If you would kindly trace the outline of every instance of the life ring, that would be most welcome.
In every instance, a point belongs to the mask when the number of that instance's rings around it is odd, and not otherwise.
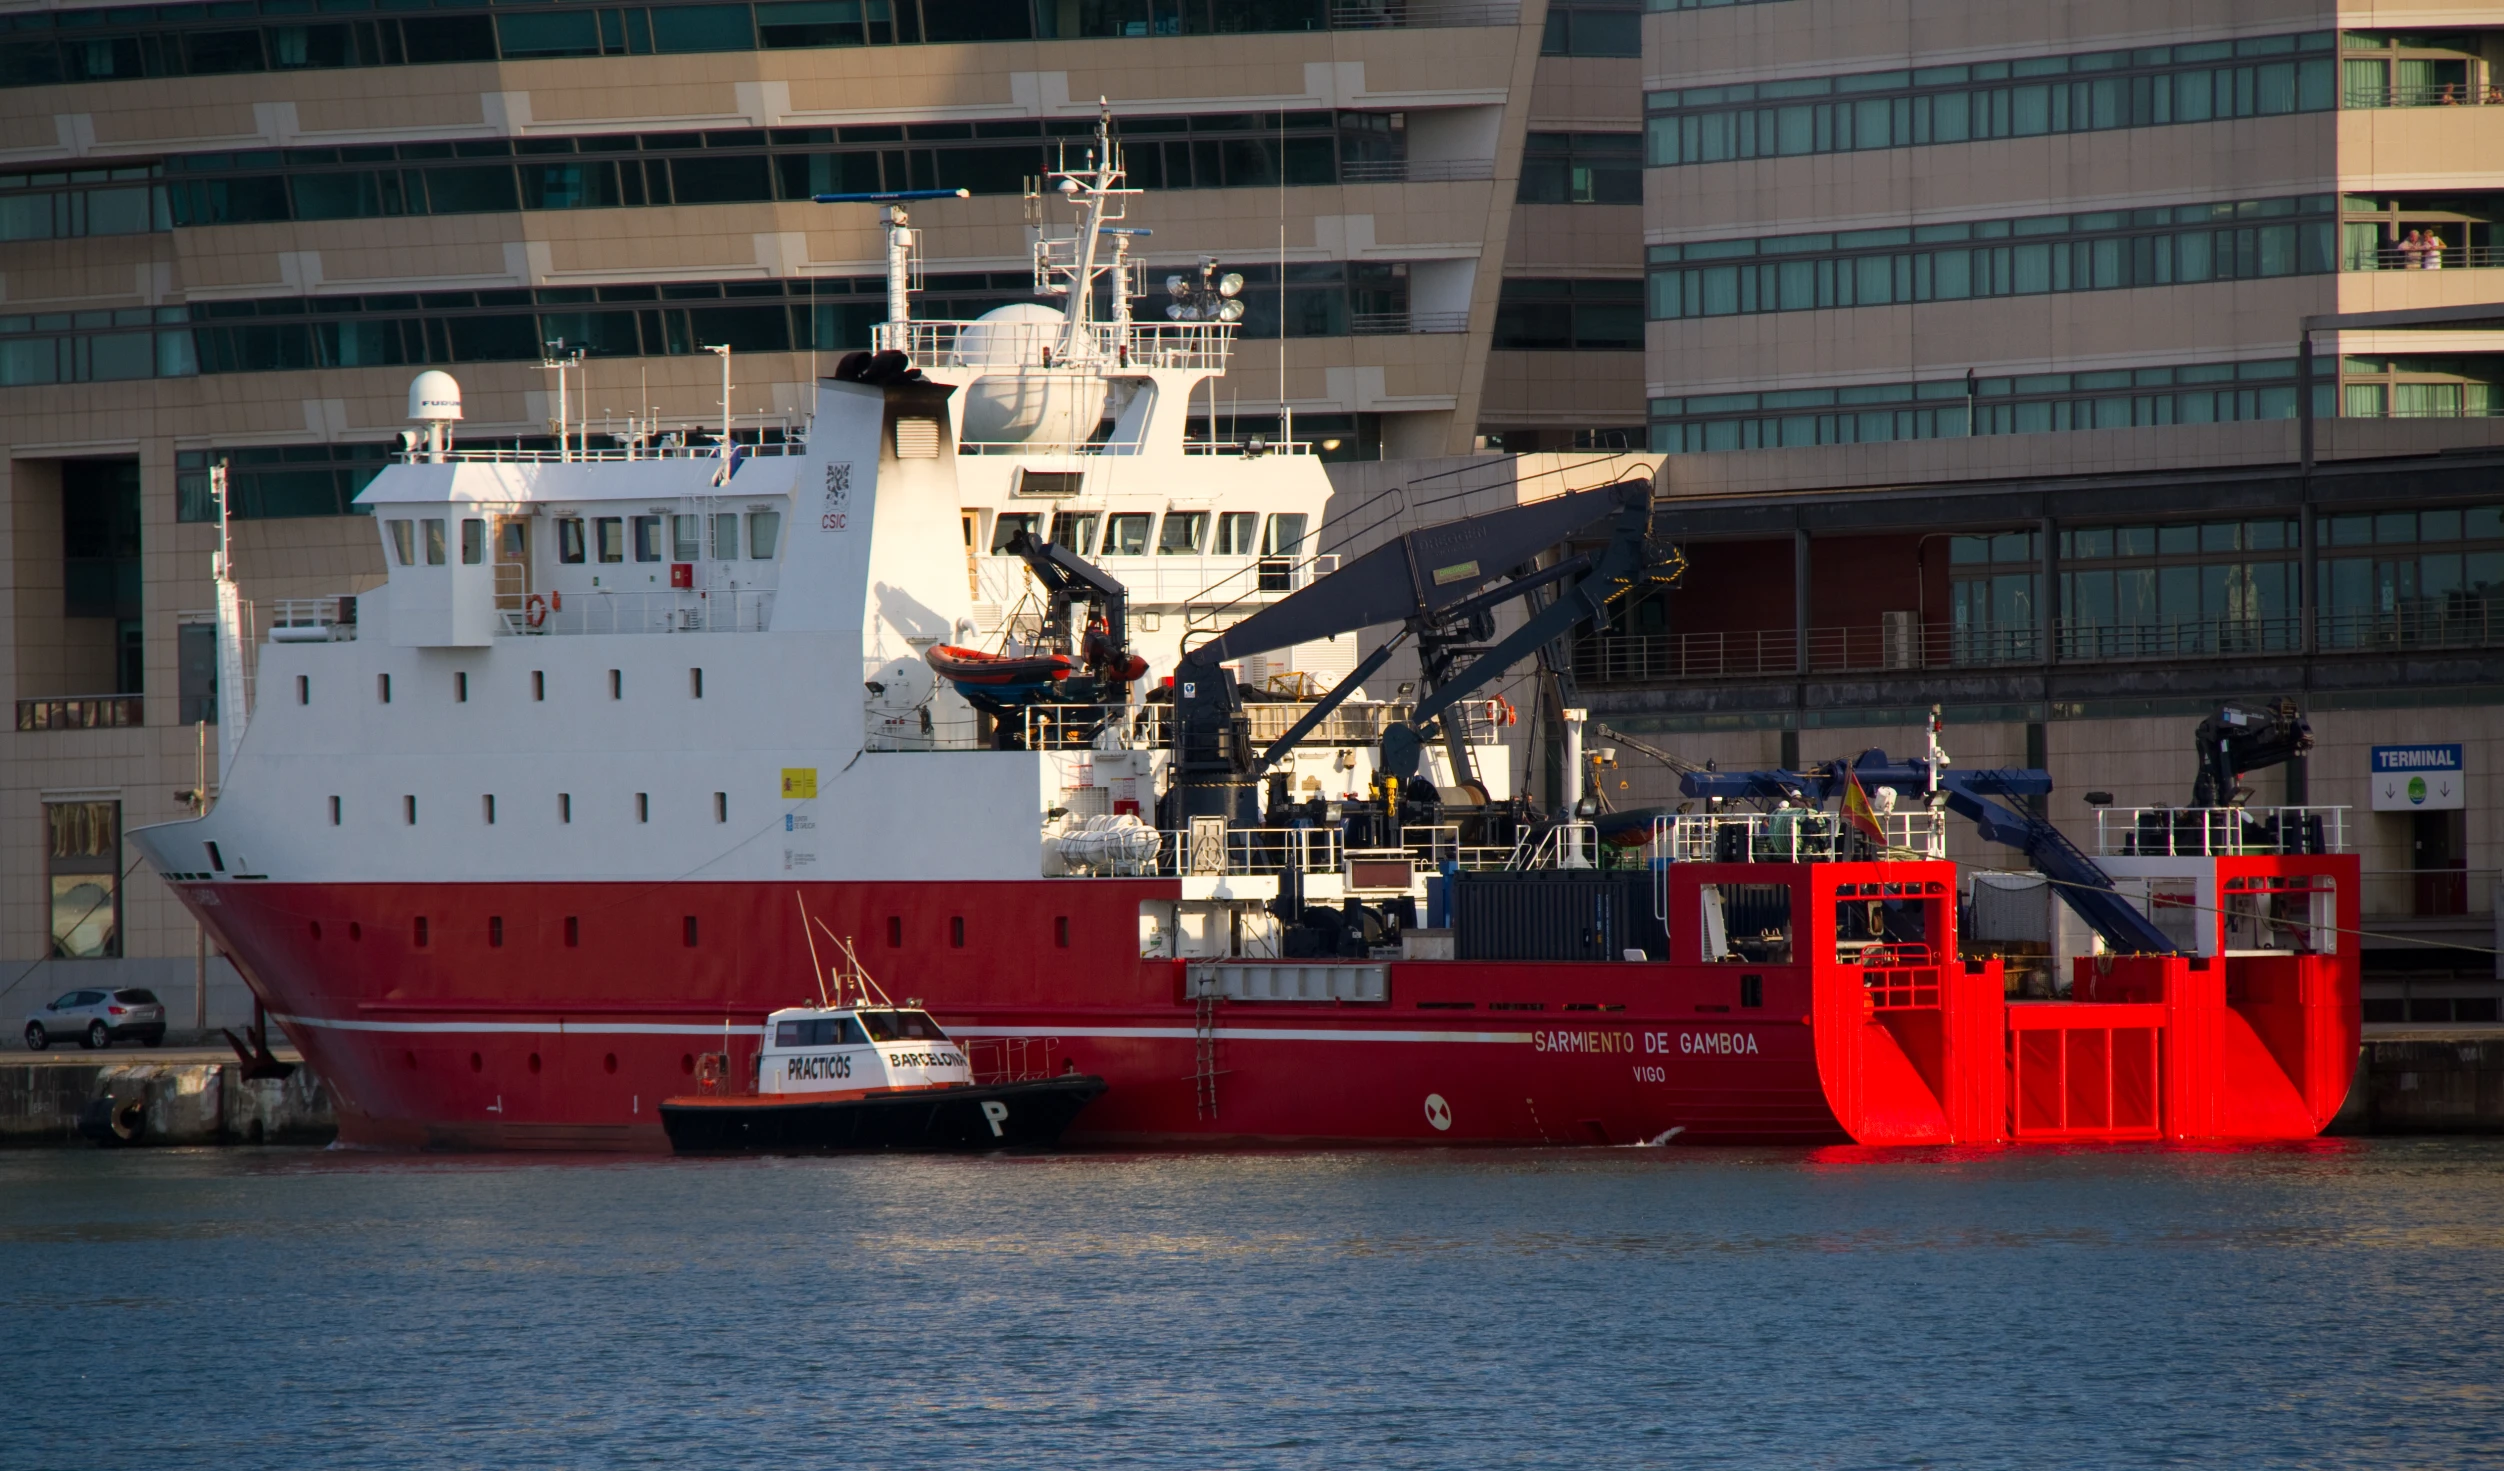
[[[1508,698],[1497,695],[1486,702],[1486,717],[1492,726],[1509,727],[1518,724],[1518,713]]]
[[[525,603],[525,617],[529,628],[538,629],[544,625],[549,611],[547,601],[540,595],[534,593],[527,596]]]

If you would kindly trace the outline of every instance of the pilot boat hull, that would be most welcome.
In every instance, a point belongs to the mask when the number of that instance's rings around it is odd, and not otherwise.
[[[679,1153],[762,1153],[916,1151],[961,1152],[1054,1145],[1086,1106],[1106,1091],[1103,1078],[1072,1075],[1017,1083],[914,1089],[839,1098],[780,1095],[672,1098],[661,1103],[661,1119],[672,1148]]]

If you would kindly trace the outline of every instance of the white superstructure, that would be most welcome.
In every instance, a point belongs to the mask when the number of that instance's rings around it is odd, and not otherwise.
[[[1037,238],[1038,282],[1058,285],[1066,310],[1016,306],[974,322],[890,322],[870,366],[819,384],[804,440],[728,448],[639,439],[620,449],[477,453],[454,440],[458,386],[430,371],[417,387],[423,430],[359,498],[386,553],[386,585],[358,598],[299,600],[238,614],[267,630],[244,680],[253,715],[208,817],[135,835],[177,881],[964,880],[1187,872],[1179,834],[1152,831],[1163,766],[1161,706],[1148,698],[1189,640],[1220,630],[1334,565],[1314,550],[1330,486],[1309,445],[1219,442],[1186,434],[1193,396],[1224,371],[1232,332],[1223,283],[1178,289],[1168,321],[1130,320],[1131,234],[1112,231],[1124,191],[1116,145],[1102,132],[1081,165],[1054,176],[1079,213],[1077,234]],[[1005,546],[1019,528],[1066,544],[1129,587],[1133,647],[1150,665],[1122,725],[1074,741],[1045,718],[1002,748],[922,655],[941,642],[1014,651],[1040,627],[1030,574]],[[1290,757],[1289,788],[1298,799],[1362,793],[1388,705],[1355,703]],[[1251,688],[1309,695],[1336,683],[1357,660],[1353,634],[1248,661],[1237,674]],[[1065,841],[1085,820],[1136,814],[1152,829],[1092,844]],[[1490,737],[1478,748],[1479,778],[1499,799],[1510,791],[1504,748]],[[1284,703],[1255,711],[1254,736],[1301,713]],[[1116,310],[1099,318],[1095,292],[1109,283]]]

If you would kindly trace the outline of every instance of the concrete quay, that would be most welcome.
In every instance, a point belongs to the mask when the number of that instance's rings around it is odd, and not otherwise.
[[[2351,1134],[2504,1133],[2504,1024],[2454,1024],[2437,1026],[2390,1024],[2366,1026],[2357,1082],[2333,1132]]]
[[[139,1103],[132,1145],[323,1144],[337,1136],[336,1118],[327,1091],[290,1047],[277,1048],[280,1059],[300,1064],[286,1080],[246,1080],[230,1049],[196,1044],[179,1032],[166,1047],[0,1054],[0,1147],[87,1143],[78,1129],[81,1115],[94,1100],[111,1098],[119,1109]],[[2504,1134],[2504,1024],[2400,1025],[2368,1025],[2350,1098],[2329,1132],[2340,1135]]]
[[[76,1050],[10,1054],[0,1059],[0,1146],[87,1144],[79,1126],[82,1114],[97,1100],[109,1100],[129,1144],[155,1146],[247,1144],[327,1144],[338,1131],[327,1089],[289,1048],[277,1049],[279,1059],[300,1065],[284,1080],[248,1080],[233,1052],[222,1045],[214,1049],[205,1046],[119,1047],[98,1053]]]

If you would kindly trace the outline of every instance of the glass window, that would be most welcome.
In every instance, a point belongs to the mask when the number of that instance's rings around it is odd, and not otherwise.
[[[585,524],[580,518],[560,518],[557,523],[560,562],[566,564],[580,564],[586,561]]]
[[[593,524],[599,562],[606,564],[621,563],[624,559],[623,534],[623,522],[620,517],[596,518]]]
[[[446,524],[444,518],[426,518],[424,524],[426,555],[426,563],[431,566],[446,565]]]
[[[1081,556],[1092,556],[1099,517],[1096,513],[1055,513],[1052,522],[1052,542]]]
[[[119,956],[120,805],[119,801],[45,803],[48,832],[52,956],[67,959],[109,958]],[[101,993],[84,993],[88,1004],[103,999]]]
[[[486,523],[482,518],[463,518],[460,524],[461,560],[464,565],[477,565],[483,562],[485,553]]]
[[[652,563],[662,561],[662,517],[658,515],[644,515],[633,517],[634,560],[640,563]]]
[[[1118,513],[1108,517],[1103,545],[1104,554],[1130,556],[1145,555],[1154,516],[1147,513]]]
[[[737,560],[739,553],[739,516],[735,513],[716,513],[711,518],[711,554],[714,560]]]
[[[406,519],[395,519],[387,522],[391,543],[397,564],[403,566],[413,565],[415,558],[414,521]]]
[[[945,1040],[944,1034],[926,1014],[918,1011],[868,1011],[859,1014],[859,1021],[873,1040],[884,1042],[911,1040]]]
[[[1231,512],[1218,515],[1215,554],[1221,556],[1252,556],[1261,519],[1258,513]]]
[[[761,511],[748,514],[748,539],[749,557],[754,560],[771,560],[776,553],[781,515],[778,511]]]
[[[1280,513],[1269,516],[1262,549],[1264,555],[1293,556],[1301,554],[1308,519],[1306,515],[1298,513]]]
[[[1042,523],[1041,513],[1002,513],[995,518],[991,550],[992,555],[1013,555],[1011,544],[1020,533],[1030,537],[1039,535]]]
[[[1199,555],[1206,538],[1209,513],[1198,511],[1170,511],[1165,516],[1157,547],[1158,554],[1181,555]]]
[[[693,562],[701,557],[701,517],[694,515],[676,515],[671,518],[671,560],[679,562]]]

